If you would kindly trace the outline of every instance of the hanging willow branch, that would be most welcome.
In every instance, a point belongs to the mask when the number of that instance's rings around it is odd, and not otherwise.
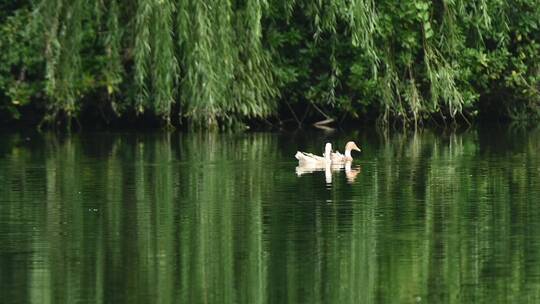
[[[46,30],[45,37],[45,55],[47,60],[46,73],[47,84],[46,91],[49,96],[54,96],[54,99],[48,104],[49,114],[46,118],[48,120],[55,120],[60,111],[64,112],[69,119],[78,113],[79,107],[77,102],[83,93],[79,88],[82,81],[81,73],[81,61],[80,50],[83,38],[86,32],[82,30],[82,25],[87,9],[86,2],[82,0],[68,1],[56,0],[49,3],[43,3],[40,12],[43,20],[42,22]]]

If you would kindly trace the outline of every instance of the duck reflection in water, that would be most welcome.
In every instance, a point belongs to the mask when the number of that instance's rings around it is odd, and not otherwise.
[[[351,162],[345,162],[347,163],[336,165],[327,165],[323,167],[316,167],[296,166],[296,173],[298,177],[307,174],[311,174],[315,172],[325,171],[325,179],[328,184],[332,183],[332,177],[333,173],[338,173],[336,172],[344,171],[348,183],[354,183],[358,175],[361,171],[361,167],[357,166],[353,167]]]

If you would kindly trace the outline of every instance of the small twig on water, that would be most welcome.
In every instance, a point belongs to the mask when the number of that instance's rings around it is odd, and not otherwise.
[[[319,121],[313,124],[316,126],[324,125],[334,122],[334,119],[333,118],[329,118],[321,121]]]

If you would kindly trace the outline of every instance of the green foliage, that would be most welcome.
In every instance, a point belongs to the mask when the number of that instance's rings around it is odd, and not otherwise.
[[[514,108],[521,109],[521,116],[534,117],[540,107],[538,90],[539,82],[538,64],[533,60],[539,56],[537,46],[540,11],[535,1],[520,1],[516,7],[500,1],[480,1],[472,4],[459,1],[416,1],[389,2],[354,1],[343,3],[337,11],[331,9],[336,1],[321,1],[318,6],[306,1],[297,3],[291,17],[286,15],[279,22],[289,22],[285,29],[274,21],[269,28],[270,43],[274,46],[275,61],[282,71],[293,71],[293,73],[283,73],[284,91],[291,92],[295,101],[326,105],[337,115],[344,112],[355,116],[371,112],[381,114],[384,122],[393,117],[416,123],[430,119],[434,114],[453,120],[459,115],[477,116],[479,108],[486,112],[499,111],[498,115],[516,117]],[[298,48],[285,61],[281,58],[292,48]],[[522,32],[528,29],[529,40],[524,41]],[[520,41],[510,39],[519,35]],[[272,16],[285,15],[274,12]],[[334,101],[326,96],[331,93]],[[288,41],[282,38],[292,36]]]
[[[18,9],[12,14],[8,16],[2,16],[0,27],[0,67],[0,111],[9,113],[10,117],[16,119],[20,118],[20,107],[30,104],[35,97],[39,97],[43,89],[43,79],[40,75],[44,72],[41,66],[42,60],[37,40],[29,37],[35,37],[35,28],[27,26],[32,18],[32,14],[29,8],[26,6]]]
[[[150,113],[161,118],[166,125],[178,120],[205,127],[234,125],[245,120],[276,115],[281,107],[294,107],[312,115],[364,117],[375,114],[384,122],[397,118],[407,124],[421,123],[436,116],[450,121],[460,117],[474,117],[479,113],[520,120],[540,116],[540,44],[540,9],[535,0],[520,0],[511,4],[498,0],[482,0],[470,2],[459,0],[425,1],[323,0],[319,1],[295,0],[213,0],[209,1],[179,0],[84,1],[40,0],[33,3],[1,4],[0,27],[2,49],[0,71],[0,110],[17,118],[21,104],[45,111],[45,121],[71,120],[80,116],[84,108],[98,108],[119,115]]]

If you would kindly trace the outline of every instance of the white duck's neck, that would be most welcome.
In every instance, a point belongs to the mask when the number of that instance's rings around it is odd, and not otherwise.
[[[353,157],[351,155],[351,151],[352,150],[349,149],[345,150],[345,157],[349,158]]]
[[[328,163],[329,162],[331,161],[331,157],[330,153],[326,153],[325,155],[325,159]]]
[[[331,153],[332,149],[331,145],[327,143],[325,147],[325,152],[324,156],[326,161],[331,161]]]

